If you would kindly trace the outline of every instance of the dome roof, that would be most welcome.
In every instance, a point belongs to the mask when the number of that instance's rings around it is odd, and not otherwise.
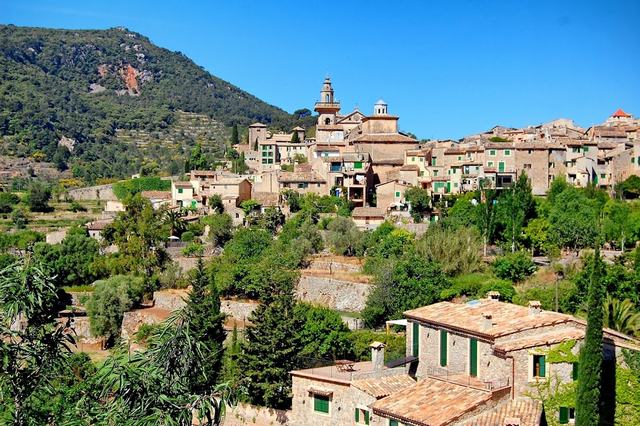
[[[387,105],[386,103],[383,99],[379,99],[375,104],[376,105]]]

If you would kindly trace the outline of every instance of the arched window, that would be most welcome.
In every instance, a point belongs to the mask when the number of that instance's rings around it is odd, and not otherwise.
[[[325,94],[325,102],[328,103],[329,103],[330,98],[329,94]]]
[[[325,120],[325,125],[327,125],[331,124],[331,120],[328,116]]]

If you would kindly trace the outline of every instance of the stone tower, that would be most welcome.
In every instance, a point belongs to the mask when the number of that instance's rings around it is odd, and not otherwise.
[[[340,103],[334,99],[334,91],[329,77],[326,77],[320,92],[320,100],[315,105],[315,111],[319,113],[318,122],[317,121],[318,126],[330,126],[335,125],[336,119],[336,115],[340,110]]]
[[[384,100],[380,99],[375,103],[374,108],[374,115],[386,115],[388,114],[386,102]]]

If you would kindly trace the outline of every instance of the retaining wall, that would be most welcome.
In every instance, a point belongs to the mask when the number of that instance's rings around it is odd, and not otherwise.
[[[361,312],[365,307],[367,298],[373,286],[369,284],[341,280],[320,276],[308,275],[303,272],[296,289],[296,296],[299,300],[310,303],[325,306],[335,310],[349,312]]]
[[[79,188],[70,190],[69,194],[73,199],[78,200],[109,200],[114,201],[118,199],[113,192],[112,184],[107,184],[105,185],[101,185],[83,188]]]
[[[221,426],[243,426],[247,425],[260,426],[276,426],[293,425],[290,421],[291,415],[291,410],[281,410],[271,409],[244,404],[239,404],[234,407],[228,407],[223,421]]]

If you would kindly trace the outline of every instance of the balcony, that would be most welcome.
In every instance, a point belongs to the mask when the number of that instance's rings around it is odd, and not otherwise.
[[[467,373],[462,371],[456,372],[444,367],[431,366],[427,368],[426,373],[429,377],[468,387],[481,390],[493,391],[510,387],[509,379],[500,379],[488,381],[483,381],[476,377],[471,376]]]
[[[316,111],[320,109],[340,109],[340,103],[339,101],[336,101],[332,102],[316,102],[314,108]]]

